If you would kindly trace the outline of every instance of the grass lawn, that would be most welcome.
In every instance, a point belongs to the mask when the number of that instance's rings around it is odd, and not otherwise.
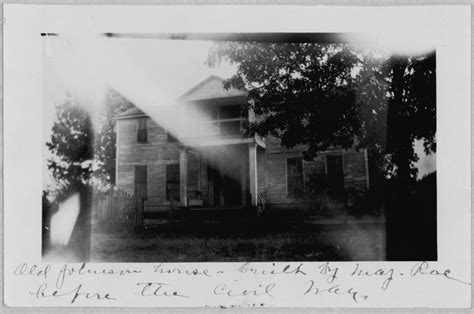
[[[333,261],[366,260],[384,260],[385,254],[383,224],[352,224],[322,225],[302,219],[293,220],[283,217],[275,217],[259,221],[254,217],[228,215],[228,216],[210,219],[189,217],[172,222],[161,220],[147,226],[140,235],[130,231],[100,231],[95,228],[91,238],[92,261],[97,262],[227,262],[250,261]]]

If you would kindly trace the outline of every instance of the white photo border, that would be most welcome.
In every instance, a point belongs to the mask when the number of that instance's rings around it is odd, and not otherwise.
[[[41,279],[15,275],[14,271],[20,263],[41,265],[41,215],[42,147],[41,122],[42,76],[41,61],[42,47],[40,33],[68,33],[91,34],[111,32],[134,33],[177,33],[196,32],[205,33],[272,32],[371,32],[385,25],[388,33],[394,26],[403,31],[423,30],[437,34],[437,123],[438,261],[431,265],[438,269],[451,269],[456,276],[470,282],[471,274],[471,46],[470,6],[350,7],[289,6],[117,6],[4,5],[4,300],[8,306],[69,306],[69,299],[36,299],[27,292]],[[374,297],[364,304],[354,304],[352,300],[316,299],[300,299],[294,290],[263,300],[268,307],[434,307],[465,308],[471,306],[471,287],[453,282],[440,282],[434,277],[413,282],[401,277],[388,293],[369,289]],[[211,290],[215,282],[203,280],[192,280],[181,277],[172,278],[174,284],[187,285],[196,297],[181,302],[151,299],[142,300],[122,286],[127,286],[125,278],[87,278],[87,284],[93,287],[109,286],[121,299],[110,302],[81,302],[77,306],[187,307],[216,305],[216,297],[206,293]],[[226,273],[219,281],[244,280],[233,272],[238,263],[206,263],[203,267],[222,270]],[[360,265],[406,270],[411,262],[370,262]],[[224,304],[250,305],[260,301],[242,298],[237,301],[224,300]],[[274,280],[283,286],[300,284],[297,279],[280,277]],[[346,284],[364,288],[368,283],[348,277]],[[125,267],[142,268],[151,266],[146,264],[111,264],[111,267]],[[333,264],[348,268],[356,262]],[[281,23],[291,17],[290,22]]]

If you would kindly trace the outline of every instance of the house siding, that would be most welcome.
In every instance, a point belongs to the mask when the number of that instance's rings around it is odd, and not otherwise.
[[[171,143],[167,141],[167,132],[152,120],[148,118],[148,143],[137,143],[137,118],[117,119],[117,184],[118,188],[132,194],[134,193],[134,165],[147,165],[148,176],[147,193],[148,198],[146,210],[155,210],[153,205],[162,205],[167,204],[166,195],[166,164],[179,164],[180,151],[184,148],[178,143]],[[258,192],[266,195],[266,202],[275,208],[282,207],[296,207],[303,206],[303,198],[299,199],[288,197],[287,184],[287,158],[302,157],[305,147],[299,146],[288,150],[280,145],[280,140],[273,137],[266,137],[265,142],[266,148],[257,150],[257,170]],[[344,183],[345,188],[351,188],[366,189],[368,182],[365,155],[363,150],[357,151],[353,149],[346,150],[340,149],[333,149],[320,153],[312,162],[303,161],[303,176],[305,181],[312,172],[326,173],[326,155],[339,154],[343,156]],[[200,191],[202,199],[209,201],[207,164],[212,156],[216,156],[229,149],[217,146],[207,148],[198,152],[187,148],[188,175],[187,179],[188,185],[187,190],[188,198],[194,198],[196,191]],[[243,146],[235,150],[227,151],[226,155],[245,161],[241,169],[242,175],[248,175],[248,146]],[[242,184],[242,201],[245,202],[248,186],[248,177]]]
[[[293,206],[296,207],[303,206],[304,199],[300,198],[299,199],[288,197],[287,184],[287,158],[303,157],[304,146],[300,146],[290,149],[282,147],[279,139],[272,137],[268,137],[265,142],[266,144],[266,159],[267,197],[267,201],[273,208]],[[303,161],[303,179],[305,182],[311,173],[326,173],[326,155],[342,155],[343,160],[344,182],[345,188],[366,189],[367,185],[365,154],[364,150],[346,149],[331,149],[322,152],[312,161]]]
[[[266,194],[268,189],[267,180],[267,165],[266,161],[267,157],[266,151],[261,149],[258,149],[257,154],[257,178],[258,192],[264,194]],[[248,169],[245,170],[248,172]]]
[[[118,165],[117,184],[118,188],[132,194],[134,193],[134,165],[148,165],[148,177],[147,194],[149,199],[158,203],[162,203],[166,201],[166,164],[178,164],[180,147],[178,143],[171,143],[167,142],[167,132],[152,120],[148,118],[148,139],[147,143],[137,143],[137,118],[117,120],[118,136],[117,161]]]

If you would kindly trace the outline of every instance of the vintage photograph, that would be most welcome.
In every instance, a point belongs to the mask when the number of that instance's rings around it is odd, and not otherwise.
[[[60,33],[42,33],[42,174],[42,257],[44,262],[102,262],[107,263],[162,262],[369,261],[437,261],[436,92],[436,48],[421,37],[415,45],[403,45],[392,36],[380,37],[356,33],[104,33],[95,35]]]

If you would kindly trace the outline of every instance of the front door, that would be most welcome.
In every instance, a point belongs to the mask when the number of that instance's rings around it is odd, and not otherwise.
[[[234,149],[223,147],[217,153],[219,158],[213,158],[214,164],[209,164],[208,167],[209,189],[209,196],[210,204],[216,206],[234,206],[241,205],[242,201],[241,181],[241,170],[240,166],[241,160],[239,160],[236,150]]]
[[[240,165],[236,161],[232,161],[227,164],[224,172],[223,179],[223,187],[224,201],[224,205],[228,206],[232,206],[241,205],[242,197],[241,184],[240,179],[241,181],[241,174]]]
[[[220,205],[221,193],[221,179],[220,174],[218,169],[218,165],[208,165],[208,169],[209,187],[208,186],[209,194],[209,201],[210,205]]]

